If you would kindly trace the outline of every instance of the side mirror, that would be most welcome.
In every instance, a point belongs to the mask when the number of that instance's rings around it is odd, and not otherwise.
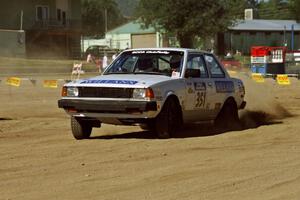
[[[200,78],[200,69],[186,69],[185,74],[185,78],[191,78],[189,77],[194,78]]]

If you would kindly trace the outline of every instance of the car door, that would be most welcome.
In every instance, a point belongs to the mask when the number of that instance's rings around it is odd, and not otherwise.
[[[207,69],[206,64],[204,57],[201,53],[190,53],[188,56],[187,65],[185,69],[185,76],[186,92],[184,108],[185,110],[184,114],[185,120],[190,121],[194,121],[211,120],[211,110],[213,106],[211,102],[211,98],[215,90],[214,85],[209,76],[209,73]]]
[[[213,109],[211,111],[211,115],[214,119],[215,118],[221,109],[223,105],[223,104],[229,95],[234,92],[234,84],[232,80],[227,77],[224,70],[221,66],[217,59],[216,59],[214,55],[210,54],[206,53],[208,54],[204,54],[204,57],[207,68],[210,75],[211,80],[211,84],[212,84],[215,90],[210,96]]]

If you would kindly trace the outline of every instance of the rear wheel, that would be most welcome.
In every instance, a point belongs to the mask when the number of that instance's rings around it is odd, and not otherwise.
[[[86,123],[82,120],[77,119],[79,118],[71,117],[71,125],[72,133],[75,139],[79,140],[84,139],[88,139],[90,137],[92,130],[92,126],[90,124]]]
[[[238,109],[236,104],[234,100],[230,99],[226,101],[223,106],[215,121],[215,123],[216,127],[221,129],[224,130],[237,130],[241,129],[241,125],[238,114]]]
[[[168,99],[167,99],[161,111],[157,117],[155,123],[156,132],[158,137],[159,138],[164,139],[169,138],[177,131],[181,128],[182,124],[182,115],[181,108],[178,102],[175,98],[170,98]]]

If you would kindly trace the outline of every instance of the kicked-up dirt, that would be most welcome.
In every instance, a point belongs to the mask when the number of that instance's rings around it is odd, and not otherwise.
[[[162,140],[157,139],[149,132],[143,131],[138,127],[103,125],[101,129],[93,129],[92,138],[88,140],[76,141],[71,134],[69,117],[61,110],[57,108],[57,101],[60,97],[60,89],[43,88],[41,84],[42,78],[38,78],[36,85],[29,81],[22,81],[21,87],[12,87],[5,84],[3,79],[0,85],[0,200],[15,200],[68,199],[72,200],[93,199],[117,200],[150,199],[229,200],[300,200],[300,81],[293,78],[291,86],[278,86],[272,78],[261,84],[255,83],[244,75],[240,75],[246,86],[247,109],[239,113],[244,127],[242,131],[226,132],[216,132],[213,128],[200,125],[190,126],[184,129],[172,139]],[[47,79],[56,77],[47,76]]]

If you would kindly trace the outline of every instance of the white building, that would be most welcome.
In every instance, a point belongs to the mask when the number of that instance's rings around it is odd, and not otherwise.
[[[141,25],[141,24],[136,21],[133,21],[107,32],[105,38],[110,47],[113,48],[119,49],[134,48],[159,47],[168,46],[163,40],[163,35],[155,30],[154,28],[147,28],[143,29]]]

